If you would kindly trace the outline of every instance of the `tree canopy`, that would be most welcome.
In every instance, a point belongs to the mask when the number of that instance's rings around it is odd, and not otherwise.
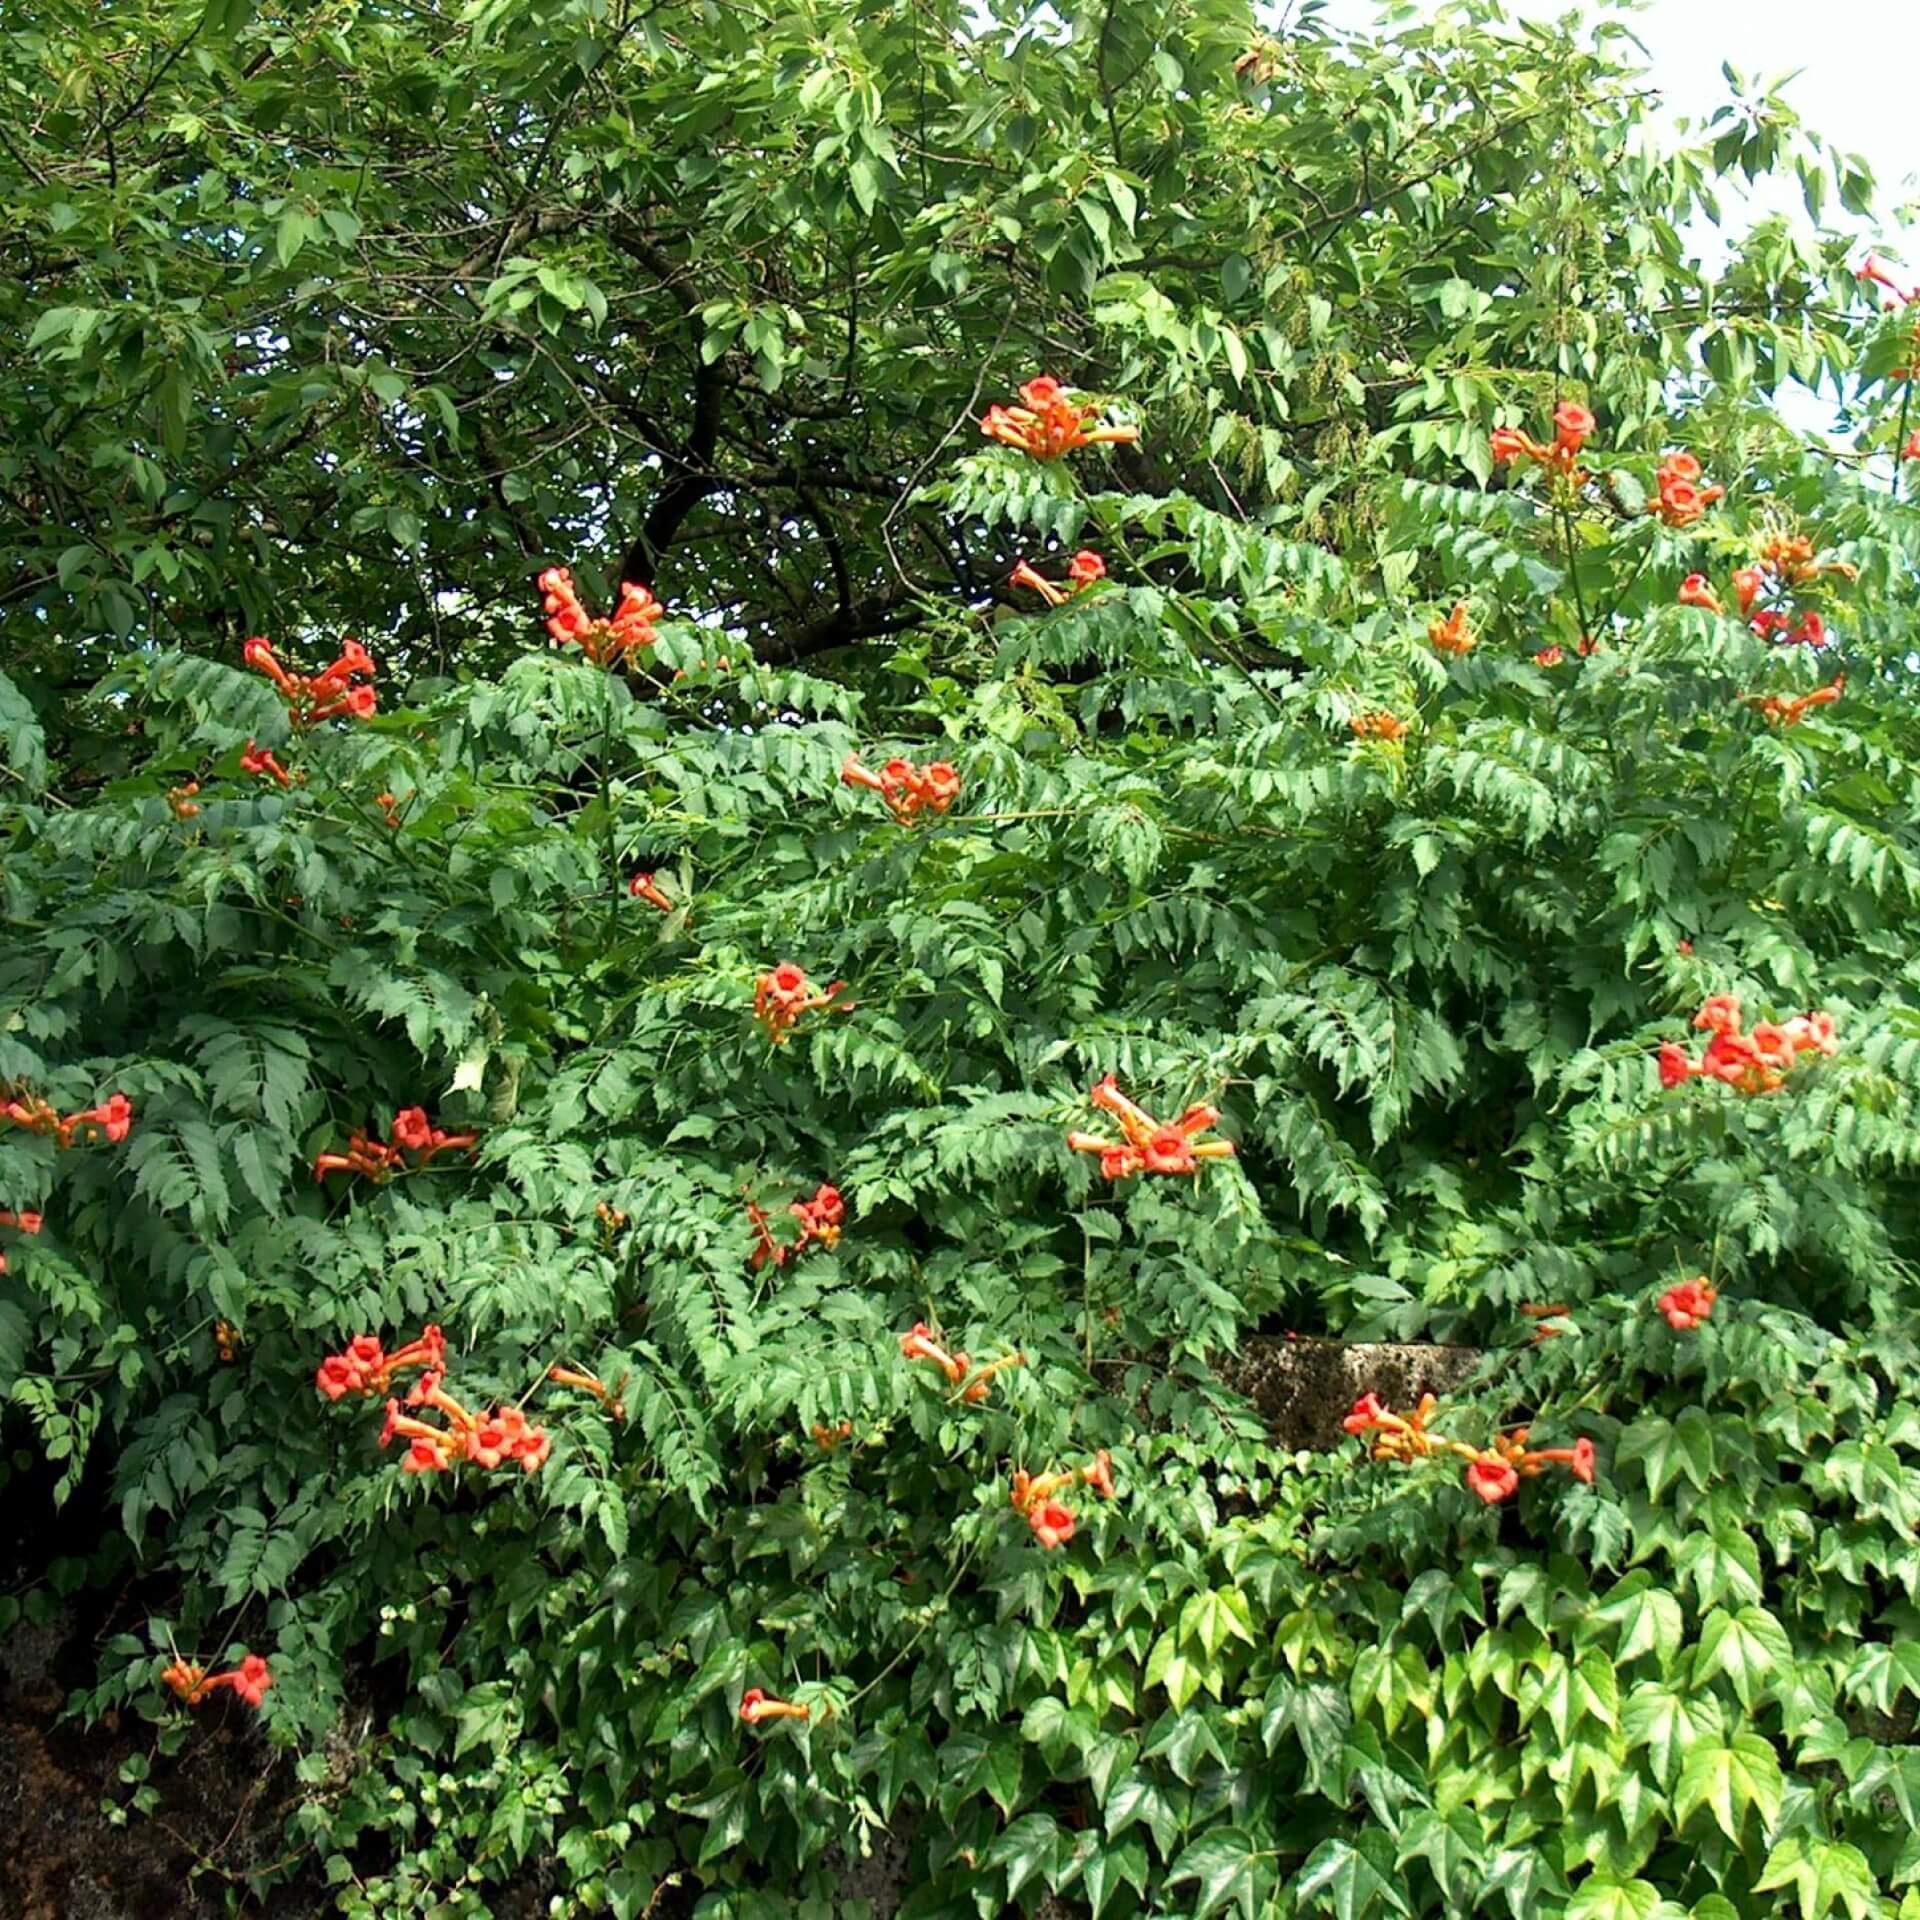
[[[44,5],[0,36],[9,225],[0,359],[6,945],[0,952],[0,1357],[9,1493],[62,1526],[46,1589],[116,1595],[83,1711],[144,1716],[168,1765],[219,1715],[253,1715],[289,1770],[290,1834],[211,1863],[240,1891],[310,1868],[352,1916],[487,1914],[536,1866],[559,1914],[854,1915],[864,1855],[889,1852],[909,1920],[1018,1912],[1583,1920],[1915,1920],[1920,1523],[1915,1164],[1920,1161],[1920,740],[1913,708],[1919,290],[1830,231],[1763,224],[1709,267],[1691,237],[1731,175],[1794,171],[1814,220],[1872,187],[1764,93],[1663,148],[1624,33],[1510,25],[1477,0],[1357,36],[1215,0],[622,7],[596,0],[285,6]],[[1241,1392],[1252,1339],[1465,1347],[1438,1406],[1360,1399],[1337,1452],[1282,1448]],[[1856,440],[1806,439],[1772,405],[1786,379],[1822,384]]]
[[[76,0],[0,37],[0,88],[8,113],[0,549],[10,644],[44,663],[133,639],[211,649],[296,621],[383,633],[424,664],[499,660],[518,646],[530,576],[558,559],[607,589],[629,578],[777,660],[810,658],[911,629],[937,649],[965,645],[1012,563],[1005,539],[915,494],[987,399],[1040,369],[1153,414],[1156,432],[1119,470],[1129,492],[1174,493],[1341,549],[1370,539],[1369,488],[1383,474],[1485,473],[1485,431],[1500,408],[1533,405],[1578,378],[1625,445],[1657,439],[1672,387],[1706,365],[1750,405],[1781,379],[1844,369],[1842,261],[1769,228],[1710,276],[1680,237],[1731,169],[1799,168],[1812,206],[1862,203],[1866,180],[1761,96],[1685,152],[1647,145],[1648,89],[1619,26],[1587,46],[1561,29],[1490,30],[1490,6],[1451,7],[1380,42],[1322,31],[1306,16],[1269,38],[1243,0],[1113,0],[1067,8],[941,0],[837,6],[534,4],[305,8],[220,0]]]

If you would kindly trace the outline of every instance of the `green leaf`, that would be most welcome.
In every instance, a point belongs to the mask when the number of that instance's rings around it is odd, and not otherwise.
[[[1674,1795],[1675,1820],[1682,1824],[1696,1811],[1705,1806],[1728,1839],[1737,1843],[1746,1810],[1751,1807],[1758,1813],[1763,1831],[1771,1828],[1777,1819],[1785,1786],[1778,1756],[1768,1742],[1755,1734],[1739,1733],[1725,1744],[1711,1743],[1695,1747],[1686,1757]]]
[[[1566,1920],[1662,1920],[1663,1915],[1679,1911],[1662,1899],[1657,1886],[1640,1879],[1620,1880],[1606,1874],[1594,1874],[1574,1890],[1566,1908]]]
[[[1448,1911],[1467,1909],[1484,1873],[1486,1837],[1478,1821],[1464,1809],[1445,1816],[1431,1808],[1417,1810],[1408,1821],[1400,1840],[1395,1864],[1402,1869],[1413,1859],[1425,1859]]]
[[[1798,1895],[1801,1920],[1822,1920],[1837,1903],[1845,1907],[1851,1920],[1866,1920],[1878,1910],[1878,1888],[1867,1857],[1854,1845],[1800,1832],[1787,1835],[1771,1850],[1760,1877],[1754,1884],[1757,1892],[1793,1887]]]
[[[1793,1661],[1793,1648],[1784,1630],[1773,1616],[1761,1608],[1748,1606],[1733,1614],[1717,1609],[1704,1621],[1695,1666],[1695,1682],[1698,1686],[1722,1675],[1729,1679],[1743,1707],[1749,1708],[1772,1691],[1776,1676],[1790,1671]]]
[[[1656,1781],[1670,1790],[1696,1745],[1720,1731],[1719,1717],[1709,1701],[1694,1699],[1659,1684],[1644,1683],[1628,1698],[1623,1715],[1623,1731],[1630,1748],[1647,1748]]]
[[[1376,1829],[1363,1829],[1355,1840],[1327,1839],[1310,1855],[1293,1884],[1296,1899],[1329,1908],[1338,1920],[1362,1920],[1365,1915],[1385,1911],[1406,1914],[1410,1911],[1399,1889],[1391,1839]]]
[[[1269,1688],[1260,1732],[1266,1752],[1273,1755],[1285,1734],[1293,1733],[1309,1766],[1309,1780],[1316,1785],[1331,1778],[1342,1754],[1353,1713],[1342,1691],[1322,1682],[1297,1683],[1278,1675]]]
[[[1235,1828],[1212,1830],[1187,1847],[1165,1877],[1168,1888],[1192,1882],[1197,1886],[1190,1911],[1194,1920],[1202,1920],[1232,1904],[1249,1920],[1254,1919],[1264,1886],[1272,1880],[1271,1853],[1258,1849],[1249,1835]]]
[[[1593,1609],[1590,1618],[1597,1625],[1618,1629],[1619,1637],[1613,1649],[1614,1660],[1621,1664],[1648,1653],[1655,1654],[1662,1669],[1669,1667],[1684,1638],[1684,1617],[1681,1607],[1671,1594],[1648,1582],[1628,1589],[1625,1582],[1608,1601]],[[1632,1580],[1646,1582],[1646,1575],[1634,1575]]]
[[[1162,1686],[1175,1709],[1184,1709],[1204,1685],[1219,1693],[1222,1682],[1218,1669],[1212,1662],[1191,1660],[1181,1649],[1181,1640],[1173,1628],[1160,1636],[1149,1653],[1143,1677],[1147,1687]]]
[[[1565,1884],[1539,1848],[1531,1845],[1503,1849],[1491,1858],[1477,1897],[1477,1906],[1484,1910],[1496,1894],[1505,1899],[1510,1920],[1537,1920],[1543,1898],[1557,1900],[1565,1896]]]
[[[1128,1834],[1122,1838],[1094,1848],[1087,1856],[1081,1871],[1092,1920],[1098,1920],[1121,1885],[1125,1884],[1144,1897],[1149,1884],[1149,1864],[1144,1841],[1136,1834]]]
[[[1179,1631],[1184,1639],[1197,1640],[1211,1661],[1229,1638],[1237,1638],[1251,1645],[1254,1638],[1250,1611],[1245,1597],[1232,1589],[1195,1594],[1183,1606]]]
[[[280,216],[275,232],[275,252],[278,263],[283,269],[290,267],[316,230],[317,223],[306,211],[290,205]]]
[[[1613,1454],[1616,1468],[1635,1462],[1643,1463],[1649,1496],[1655,1500],[1683,1473],[1695,1487],[1704,1491],[1713,1477],[1714,1455],[1710,1422],[1699,1408],[1688,1408],[1674,1421],[1648,1416],[1634,1422],[1621,1433]]]
[[[1177,1814],[1160,1786],[1150,1775],[1134,1771],[1117,1783],[1102,1808],[1106,1833],[1110,1840],[1116,1840],[1136,1823],[1147,1827],[1162,1858],[1168,1857],[1178,1826]]]
[[[1007,1870],[1006,1896],[1012,1900],[1030,1880],[1037,1880],[1050,1889],[1057,1883],[1067,1848],[1066,1833],[1052,1814],[1033,1810],[1013,1822],[997,1839],[984,1855],[983,1866]]]

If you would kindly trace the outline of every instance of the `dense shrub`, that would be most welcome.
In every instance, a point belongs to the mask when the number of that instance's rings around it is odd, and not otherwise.
[[[270,1662],[260,1722],[308,1788],[294,1821],[356,1915],[474,1912],[529,1857],[558,1856],[568,1912],[650,1913],[671,1881],[716,1915],[817,1912],[882,1829],[908,1841],[912,1915],[1075,1910],[1654,1919],[1913,1912],[1920,1489],[1913,1162],[1920,1153],[1920,751],[1911,702],[1916,515],[1888,482],[1905,323],[1875,318],[1838,250],[1806,266],[1836,303],[1812,353],[1863,368],[1864,463],[1801,444],[1764,410],[1726,330],[1712,380],[1676,387],[1643,275],[1580,297],[1495,256],[1433,286],[1449,324],[1412,373],[1393,338],[1353,335],[1316,365],[1327,397],[1381,376],[1402,416],[1327,448],[1313,499],[1284,458],[1239,499],[1267,429],[1212,379],[1287,406],[1284,360],[1335,321],[1314,293],[1256,381],[1136,277],[1094,290],[1106,371],[1075,375],[1095,418],[1142,437],[1046,460],[912,417],[908,514],[1060,586],[984,612],[928,607],[874,656],[790,671],[751,660],[709,620],[631,614],[625,653],[541,638],[532,579],[473,651],[368,637],[376,665],[289,700],[233,634],[115,648],[98,683],[57,685],[43,625],[0,690],[11,778],[0,982],[0,1204],[44,1228],[1,1228],[0,1378],[19,1437],[70,1516],[108,1513],[94,1572],[140,1571],[148,1629],[111,1638],[82,1708],[145,1713],[175,1752],[197,1724],[161,1675]],[[1479,1344],[1488,1360],[1431,1428],[1479,1452],[1524,1423],[1533,1449],[1595,1448],[1593,1484],[1554,1465],[1481,1499],[1454,1454],[1282,1453],[1220,1372],[1257,1328]],[[1106,1074],[1157,1116],[1209,1104],[1235,1155],[1111,1180],[1067,1135],[1115,1133],[1088,1093]],[[445,1381],[402,1417],[454,1435],[463,1409],[523,1411],[457,1469],[382,1445],[386,1355],[441,1327]],[[1115,1487],[1054,1487],[1072,1534],[1052,1547],[1010,1500],[1015,1475],[1094,1472],[1106,1451]],[[1408,181],[1337,271],[1418,251],[1430,208]],[[1472,374],[1476,315],[1533,316],[1534,361]],[[318,606],[272,632],[281,671],[320,675],[339,643]],[[1012,404],[1006,355],[944,364],[926,390]],[[959,791],[900,820],[892,757],[955,767]],[[1496,214],[1520,244],[1536,192],[1577,226],[1579,191],[1523,173]],[[819,989],[787,1034],[754,1016],[782,962]],[[1260,50],[1224,89],[1285,85],[1280,53]],[[1105,576],[1067,593],[1070,551],[1099,553]],[[1666,206],[1664,162],[1618,189]]]

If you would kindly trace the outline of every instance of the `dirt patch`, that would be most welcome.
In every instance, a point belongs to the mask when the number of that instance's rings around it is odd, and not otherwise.
[[[91,1660],[91,1648],[63,1619],[50,1625],[22,1623],[0,1642],[0,1911],[13,1920],[189,1920],[227,1913],[228,1895],[285,1858],[284,1817],[291,1801],[291,1777],[250,1721],[221,1702],[204,1719],[183,1751],[172,1759],[158,1754],[149,1725],[115,1716],[90,1729],[60,1718],[67,1692],[62,1676],[75,1659]],[[247,1910],[281,1920],[300,1920],[332,1910],[328,1889],[310,1879],[253,1899]],[[135,1756],[145,1757],[159,1804],[151,1815],[129,1812],[118,1822],[113,1809],[128,1808],[134,1788],[120,1774]]]
[[[301,1793],[288,1758],[269,1746],[248,1709],[220,1697],[196,1714],[192,1735],[177,1756],[160,1754],[150,1725],[134,1716],[110,1715],[91,1728],[61,1715],[70,1683],[92,1672],[93,1635],[65,1616],[51,1625],[22,1623],[0,1639],[0,1920],[223,1920],[234,1911],[263,1920],[311,1920],[337,1913],[336,1894],[312,1861],[289,1849],[288,1821]],[[534,1920],[546,1911],[555,1863],[545,1862],[485,1894],[495,1920]],[[136,1756],[147,1763],[145,1783],[159,1798],[151,1813],[132,1810],[133,1785],[120,1776]]]

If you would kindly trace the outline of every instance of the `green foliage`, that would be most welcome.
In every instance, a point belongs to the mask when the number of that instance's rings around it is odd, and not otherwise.
[[[72,72],[9,159],[27,178],[2,406],[21,419],[0,483],[37,500],[55,466],[108,504],[16,540],[21,673],[0,683],[10,943],[0,957],[0,1082],[73,1111],[123,1089],[137,1113],[123,1146],[0,1134],[0,1207],[47,1214],[37,1238],[1,1228],[0,1395],[70,1523],[120,1528],[154,1617],[111,1640],[84,1704],[181,1724],[160,1667],[267,1653],[266,1737],[298,1756],[295,1830],[357,1915],[478,1912],[523,1862],[557,1859],[563,1913],[822,1914],[883,1833],[907,1847],[913,1917],[1022,1911],[1539,1920],[1876,1920],[1920,1908],[1920,1356],[1917,1352],[1920,750],[1910,693],[1919,519],[1878,476],[1799,445],[1761,406],[1769,372],[1862,362],[1840,255],[1760,234],[1715,285],[1673,236],[1711,182],[1702,153],[1634,158],[1622,79],[1604,53],[1442,16],[1396,43],[1261,42],[1235,4],[1065,9],[1066,33],[955,40],[942,8],[816,9],[808,19],[486,3],[461,29],[403,11],[344,33],[263,7],[147,8],[187,49],[115,66],[140,11],[4,43],[15,98]],[[1285,1453],[1225,1381],[1259,1329],[1483,1347],[1447,1430],[1597,1443],[1597,1485],[1545,1477],[1486,1509],[1450,1463]],[[663,481],[607,423],[667,416],[706,370],[741,471],[713,489],[653,659],[625,679],[543,645],[523,575]],[[313,1369],[355,1333],[399,1341],[437,1320],[467,1401],[527,1407],[555,1439],[539,1474],[402,1478],[367,1402],[320,1400]],[[1052,613],[940,609],[852,656],[795,641],[934,529],[991,568],[1067,541],[1103,552],[1110,579]],[[1144,442],[1052,466],[943,435],[1066,336]],[[208,605],[259,617],[302,582],[286,653],[317,663],[334,619],[381,639],[381,714],[297,735]],[[1766,1097],[1657,1081],[1653,1055],[1718,991],[1764,1016],[1831,1009],[1841,1045]],[[1063,1143],[1106,1071],[1156,1113],[1213,1100],[1239,1153],[1196,1179],[1107,1184]],[[1683,574],[1725,577],[1787,523],[1860,571],[1825,587],[1831,657],[1673,602]],[[1575,389],[1599,412],[1594,491],[1562,516],[1538,478],[1482,486],[1494,413],[1534,429]],[[313,1160],[417,1104],[479,1144],[383,1181],[313,1177]],[[1007,1504],[1008,1474],[1076,1467],[1106,1447],[1121,1485],[1048,1554]],[[849,751],[956,763],[956,808],[911,828],[838,776]],[[774,1220],[826,1180],[848,1199],[841,1242],[756,1267],[750,1201]],[[749,1015],[758,975],[785,959],[850,990],[775,1049]],[[1695,531],[1647,519],[1654,455],[1685,439],[1730,495]],[[975,1405],[898,1347],[921,1319],[981,1363],[1020,1352]],[[1836,659],[1845,699],[1769,729],[1748,696],[1807,692]],[[1722,1290],[1705,1328],[1670,1330],[1654,1300],[1698,1272]],[[806,535],[742,530],[781,491],[825,500]],[[394,301],[331,352],[349,280]],[[1479,645],[1447,658],[1423,634],[1461,599]],[[155,267],[135,300],[105,246],[123,227]],[[624,1418],[545,1377],[556,1360],[608,1382]],[[741,1722],[749,1688],[808,1706],[807,1721]],[[308,445],[326,481],[322,512],[287,472]],[[247,742],[274,747],[293,785],[244,773]],[[167,568],[193,589],[120,618]],[[394,152],[391,112],[442,146]]]

